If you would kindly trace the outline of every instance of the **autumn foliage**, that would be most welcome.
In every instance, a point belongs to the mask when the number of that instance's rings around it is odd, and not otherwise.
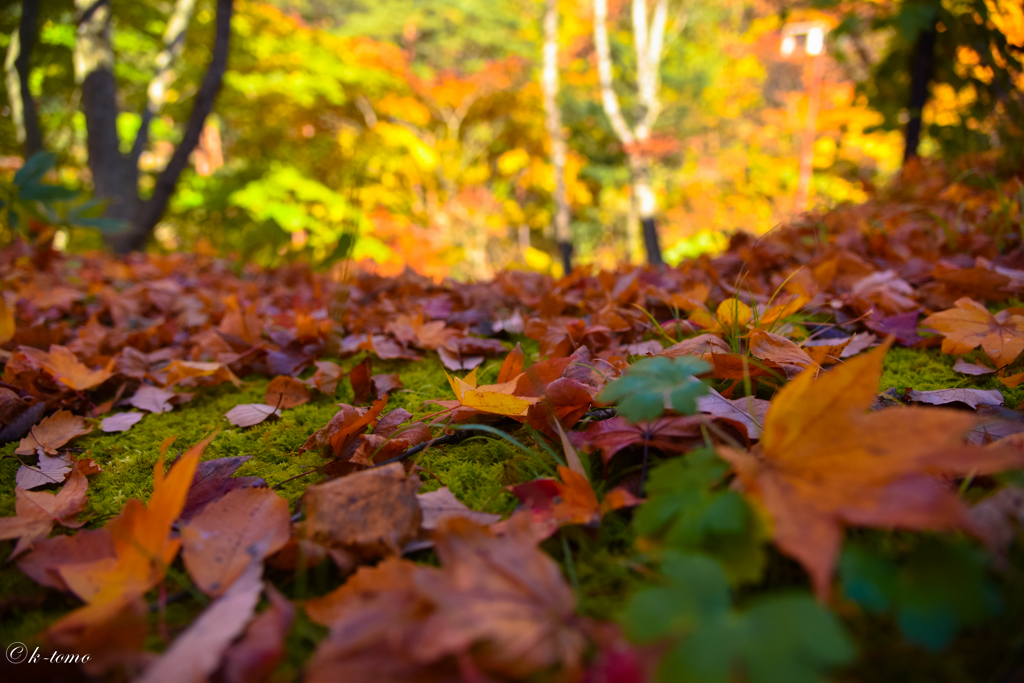
[[[1024,244],[993,215],[996,192],[920,167],[885,200],[809,216],[758,239],[738,233],[725,253],[661,269],[577,270],[562,278],[506,270],[487,282],[439,283],[409,271],[393,278],[357,271],[346,281],[298,266],[266,271],[199,254],[137,255],[120,262],[102,254],[60,255],[43,243],[20,243],[0,254],[3,377],[0,386],[4,580],[20,581],[59,613],[43,624],[12,594],[0,600],[19,638],[89,656],[84,675],[144,680],[476,681],[812,680],[865,673],[860,660],[882,667],[899,649],[923,647],[941,665],[944,650],[973,672],[992,672],[981,653],[956,654],[961,631],[989,634],[985,653],[1010,647],[1008,624],[1021,615],[1022,437]],[[182,444],[172,430],[138,461],[116,454],[116,440],[169,418],[186,420],[213,396],[230,401],[206,437]],[[457,457],[499,462],[501,482],[482,482],[471,469],[456,489],[449,470],[428,466],[424,456]],[[145,472],[146,488],[109,510],[93,499],[98,485],[121,481],[126,467]],[[209,453],[243,434],[260,435],[258,452]],[[498,493],[472,508],[455,494],[492,484]],[[317,425],[295,421],[312,404],[331,408]],[[294,477],[277,476],[277,466],[300,459],[310,465]],[[899,364],[930,367],[932,375],[895,376]],[[266,463],[265,478],[235,474],[250,462]],[[886,644],[865,634],[886,628]]]

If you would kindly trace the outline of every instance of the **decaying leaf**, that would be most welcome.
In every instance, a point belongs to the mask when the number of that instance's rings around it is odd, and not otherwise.
[[[19,487],[15,489],[16,500],[15,505],[16,517],[0,518],[0,540],[19,538],[11,556],[16,556],[31,548],[34,542],[45,539],[56,523],[71,528],[77,528],[83,525],[74,518],[85,509],[87,482],[85,475],[75,468],[61,490],[57,493],[27,491]]]
[[[138,409],[157,414],[168,412],[174,409],[169,400],[175,397],[176,393],[148,385],[141,385],[129,401],[130,404]]]
[[[108,433],[123,432],[128,430],[142,419],[145,414],[137,411],[129,411],[115,414],[102,420],[100,427],[101,431]]]
[[[66,455],[52,456],[44,454],[39,455],[36,466],[24,465],[19,467],[16,477],[16,486],[27,490],[50,484],[58,484],[64,482],[66,476],[71,470],[73,464],[71,458]]]
[[[910,400],[935,405],[941,405],[958,402],[966,404],[976,409],[979,405],[988,405],[995,406],[1002,405],[1004,400],[1002,394],[997,390],[984,390],[968,388],[958,388],[956,389],[948,389],[925,391],[909,390],[907,394]]]
[[[407,476],[400,462],[383,467],[367,470],[307,488],[304,498],[306,506],[306,531],[310,538],[325,545],[340,548],[367,559],[372,559],[400,553],[402,547],[415,536],[422,520],[422,514],[415,495],[420,483],[415,475]]]
[[[218,500],[208,505],[181,528],[184,564],[196,585],[211,597],[222,595],[252,562],[262,563],[263,559],[283,547],[289,538],[290,518],[287,501],[269,488],[241,488],[229,492]]]
[[[172,683],[205,681],[218,668],[223,654],[230,644],[243,630],[252,617],[262,590],[262,563],[253,561],[243,571],[240,577],[220,598],[211,604],[137,680],[141,683]]]
[[[252,457],[247,455],[209,460],[200,462],[196,468],[193,480],[189,488],[185,504],[179,518],[183,522],[187,522],[207,505],[236,489],[252,487],[266,487],[266,481],[260,477],[233,477],[234,472]]]
[[[285,410],[307,403],[311,397],[308,388],[304,382],[286,375],[279,375],[269,382],[264,399],[265,404]]]
[[[280,410],[274,406],[263,404],[240,404],[229,410],[224,416],[233,424],[238,427],[249,427],[260,423],[272,416],[280,417]]]

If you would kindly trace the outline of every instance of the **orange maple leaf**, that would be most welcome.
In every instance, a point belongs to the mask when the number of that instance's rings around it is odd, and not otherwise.
[[[31,347],[19,347],[20,351],[50,374],[57,380],[76,391],[82,391],[92,388],[101,384],[113,375],[114,359],[110,360],[105,368],[100,370],[93,370],[81,363],[75,355],[69,348],[58,345],[51,345],[48,353]]]
[[[1024,349],[1024,308],[1008,308],[994,315],[981,304],[965,296],[954,303],[954,308],[934,314],[924,319],[921,324],[934,329],[943,334],[942,353],[962,355],[980,346],[994,363],[1000,367],[1011,364]]]
[[[190,448],[164,475],[162,453],[154,468],[154,488],[147,505],[136,499],[129,500],[122,512],[107,525],[113,538],[114,556],[88,563],[59,566],[57,570],[67,586],[87,604],[66,616],[50,628],[51,635],[68,634],[105,621],[115,615],[136,598],[140,597],[162,580],[181,543],[170,537],[171,528],[183,509],[198,461],[205,448],[215,437],[216,433]]]
[[[982,537],[985,533],[971,520],[966,506],[938,475],[986,474],[1024,465],[1024,448],[1006,442],[983,448],[963,445],[962,436],[978,421],[973,415],[953,409],[900,407],[868,413],[877,390],[884,355],[892,340],[872,352],[848,361],[815,381],[815,369],[806,369],[777,394],[768,411],[760,444],[748,453],[720,446],[718,453],[732,465],[746,494],[764,507],[774,523],[774,541],[781,551],[799,561],[809,573],[819,599],[827,600],[845,525],[923,530],[964,529]]]

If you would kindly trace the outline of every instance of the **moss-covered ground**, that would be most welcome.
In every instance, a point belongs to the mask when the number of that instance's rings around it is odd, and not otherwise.
[[[174,435],[171,455],[220,429],[220,433],[205,451],[204,459],[251,454],[237,475],[262,477],[284,495],[296,511],[304,489],[319,479],[317,474],[293,478],[324,462],[318,452],[299,453],[300,447],[311,433],[327,424],[340,403],[352,403],[352,387],[343,379],[333,397],[315,393],[310,403],[283,412],[281,418],[244,429],[232,427],[222,416],[237,403],[262,403],[268,379],[252,375],[240,390],[229,384],[198,390],[193,400],[165,414],[149,414],[125,433],[106,434],[97,429],[73,442],[104,469],[89,479],[88,528],[100,527],[132,498],[147,499],[152,489],[152,470],[164,440]],[[635,557],[628,513],[607,516],[600,529],[565,528],[543,546],[561,564],[578,594],[583,616],[614,618],[631,586],[642,580]],[[476,434],[457,443],[431,448],[417,457],[425,492],[447,485],[456,497],[473,509],[507,514],[516,506],[506,486],[533,478],[532,458],[505,440],[486,434]],[[984,632],[966,632],[958,643],[975,643],[976,647],[960,647],[938,658],[902,641],[891,618],[853,620],[850,625],[872,659],[861,659],[852,680],[881,660],[904,661],[908,670],[927,672],[926,677],[885,675],[884,680],[959,681],[977,669],[977,658],[984,655]],[[1024,387],[1006,388],[993,376],[968,376],[953,371],[954,357],[939,353],[938,348],[912,349],[896,347],[887,354],[880,390],[925,390],[964,387],[1000,390],[1009,408],[1024,401]],[[79,604],[73,597],[37,586],[10,562],[0,564],[0,642],[27,641]],[[435,411],[428,400],[453,397],[437,356],[416,362],[375,361],[373,373],[397,372],[405,387],[391,395],[387,410],[404,407],[417,419]],[[152,647],[161,648],[160,621],[172,635],[189,624],[204,606],[187,591],[187,580],[179,559],[169,577],[167,591],[174,596],[163,615],[153,612]],[[288,640],[288,660],[278,673],[281,680],[293,680],[325,631],[300,613]],[[326,563],[297,574],[270,575],[289,595],[297,599],[330,591],[341,581],[333,568]],[[14,515],[14,478],[19,465],[12,442],[0,448],[0,516]],[[511,433],[538,457],[551,460],[528,432],[522,430]],[[1023,606],[1011,605],[996,625],[1009,629]],[[499,364],[491,360],[478,371],[483,384],[494,380]],[[435,561],[431,551],[420,551],[413,558],[426,562]],[[0,552],[5,559],[14,543],[2,542]],[[361,358],[339,361],[347,370]]]

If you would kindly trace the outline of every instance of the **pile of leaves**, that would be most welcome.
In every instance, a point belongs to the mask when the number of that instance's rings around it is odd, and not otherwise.
[[[60,652],[88,655],[79,675],[152,681],[364,680],[387,681],[790,681],[850,677],[913,652],[923,671],[1008,681],[1024,662],[1019,626],[1024,610],[1022,522],[1024,518],[1024,359],[1024,214],[1012,184],[953,183],[936,170],[915,169],[904,186],[880,201],[809,217],[764,236],[735,235],[726,253],[668,269],[578,270],[559,280],[528,272],[503,272],[490,282],[439,284],[410,272],[391,279],[360,272],[344,282],[295,266],[268,272],[203,254],[137,255],[122,262],[101,254],[60,255],[43,238],[1,252],[0,339],[4,366],[0,392],[3,576],[24,575],[41,588],[35,597],[5,593],[0,601],[6,633]],[[238,396],[263,381],[262,401],[238,400],[206,438],[179,445],[173,432],[137,466],[153,468],[147,499],[128,498],[110,515],[97,514],[89,490],[121,471],[116,452],[94,434],[126,435],[167,413],[188,415],[198,395]],[[274,480],[233,474],[261,453],[208,457],[207,449],[241,430],[267,430],[307,403],[333,403],[339,393],[352,397],[281,458],[314,463],[296,477]],[[504,486],[513,501],[469,508],[424,461],[425,454],[508,444]],[[423,388],[434,400],[401,408],[403,366],[443,366],[448,385]],[[882,380],[895,359],[909,359],[955,378],[948,386],[923,389]]]

